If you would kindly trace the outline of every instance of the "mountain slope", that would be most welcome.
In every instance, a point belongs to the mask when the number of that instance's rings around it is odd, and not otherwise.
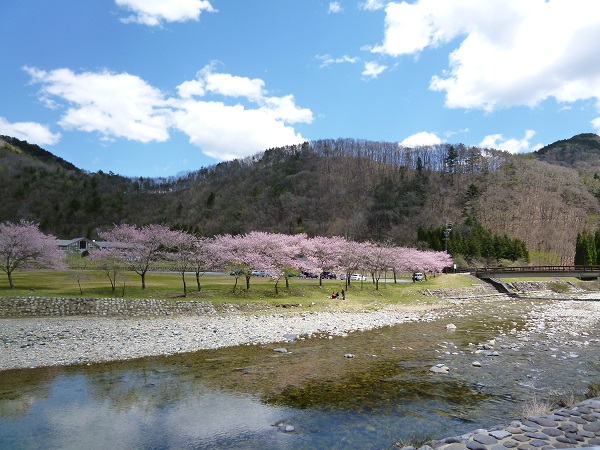
[[[416,246],[418,227],[438,227],[447,223],[462,223],[468,217],[476,219],[492,232],[524,240],[529,250],[549,254],[564,263],[572,263],[577,232],[597,225],[600,209],[594,193],[600,190],[600,181],[594,177],[582,178],[575,169],[504,152],[447,144],[413,149],[400,147],[395,143],[343,139],[315,141],[293,146],[271,149],[243,160],[225,162],[177,177],[157,179],[142,178],[134,179],[111,174],[84,172],[38,151],[40,158],[16,141],[3,139],[10,144],[0,148],[0,221],[26,219],[39,222],[44,230],[63,238],[82,236],[95,238],[99,229],[118,223],[162,223],[208,236],[227,233],[236,234],[253,230],[314,235],[339,235],[358,240],[391,241],[398,245]]]

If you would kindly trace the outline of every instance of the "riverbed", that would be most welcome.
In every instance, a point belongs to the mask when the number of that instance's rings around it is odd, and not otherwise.
[[[3,371],[0,380],[0,447],[15,448],[56,448],[336,448],[389,448],[397,443],[457,435],[476,429],[502,425],[521,417],[523,406],[533,398],[545,399],[581,395],[592,385],[600,383],[598,359],[600,301],[489,298],[457,301],[449,308],[432,311],[354,313],[346,317],[332,313],[255,315],[264,321],[262,328],[277,330],[279,338],[256,334],[261,327],[252,325],[248,315],[228,315],[229,320],[202,330],[211,346],[222,335],[241,340],[240,345],[186,352],[185,342],[198,336],[196,318],[166,318],[148,321],[106,318],[9,319],[0,321],[4,355],[17,347],[26,365],[47,366],[37,354],[47,348],[63,349],[61,364],[79,364]],[[165,355],[137,357],[138,343],[151,338]],[[113,354],[127,361],[95,362],[91,347],[104,347],[96,355]],[[433,367],[445,367],[441,374],[430,371]],[[244,328],[233,317],[245,317]]]

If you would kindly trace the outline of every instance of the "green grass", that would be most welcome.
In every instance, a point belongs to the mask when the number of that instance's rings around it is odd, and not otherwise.
[[[334,291],[340,292],[345,286],[342,280],[323,280],[323,286],[319,286],[318,280],[290,278],[290,288],[286,289],[284,280],[279,281],[279,292],[275,294],[275,282],[269,278],[251,277],[251,290],[246,290],[245,279],[239,278],[235,294],[233,290],[235,277],[225,274],[207,274],[201,277],[202,291],[198,293],[194,274],[186,274],[188,294],[184,299],[180,274],[167,272],[149,272],[146,277],[146,290],[141,290],[141,277],[133,272],[123,272],[123,277],[115,292],[112,291],[108,279],[99,272],[88,270],[68,270],[64,271],[36,270],[15,272],[13,276],[15,289],[9,289],[7,277],[0,278],[0,296],[23,296],[81,298],[104,298],[117,297],[207,301],[216,303],[231,302],[278,304],[311,304],[316,307],[327,307],[337,306],[347,309],[379,309],[384,306],[401,307],[405,305],[428,304],[439,302],[436,298],[423,295],[423,291],[428,289],[468,287],[473,283],[473,279],[463,275],[447,275],[429,276],[427,281],[416,283],[380,283],[377,291],[371,280],[360,282],[352,282],[346,293],[346,300],[326,298]],[[410,278],[410,274],[403,274],[404,281]],[[78,278],[81,284],[82,294],[79,289]]]

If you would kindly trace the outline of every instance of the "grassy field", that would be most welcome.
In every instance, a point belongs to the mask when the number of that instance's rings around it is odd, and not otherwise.
[[[216,303],[221,302],[250,302],[279,304],[286,303],[310,303],[328,305],[335,304],[344,305],[348,308],[378,308],[385,304],[398,306],[439,301],[422,293],[428,289],[469,287],[474,283],[474,279],[465,275],[447,275],[429,276],[427,281],[416,283],[410,282],[410,274],[403,274],[398,283],[380,281],[378,291],[371,281],[353,281],[346,292],[346,301],[327,299],[333,291],[340,292],[345,286],[342,280],[324,280],[320,287],[318,279],[306,279],[290,278],[290,288],[286,289],[284,280],[279,281],[278,293],[275,292],[275,283],[271,278],[251,277],[251,290],[246,290],[245,279],[240,277],[234,293],[235,277],[225,274],[207,273],[201,277],[202,292],[198,292],[194,274],[186,274],[188,296],[183,298],[183,285],[179,274],[159,271],[148,273],[146,277],[146,290],[141,290],[141,277],[134,272],[125,272],[113,293],[108,279],[99,272],[78,270],[54,271],[48,270],[18,271],[13,274],[15,289],[9,289],[7,277],[0,278],[0,296],[29,296],[79,298],[101,298],[112,297],[207,301]]]

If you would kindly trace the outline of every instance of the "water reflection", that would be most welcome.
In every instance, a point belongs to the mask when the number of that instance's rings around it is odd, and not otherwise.
[[[534,389],[557,389],[565,386],[565,379],[581,392],[584,382],[600,381],[599,368],[593,347],[578,349],[578,358],[551,358],[546,349],[533,344],[519,351],[505,350],[501,358],[488,357],[478,368],[472,366],[471,342],[482,342],[524,326],[524,311],[530,304],[474,305],[448,316],[458,327],[454,333],[445,329],[446,320],[429,323],[411,323],[369,332],[353,333],[346,338],[316,339],[285,344],[290,353],[274,353],[271,347],[248,346],[124,362],[72,367],[5,371],[0,375],[0,448],[22,449],[41,448],[185,449],[254,448],[268,449],[337,448],[375,449],[390,448],[399,439],[441,437],[460,434],[477,428],[503,424],[519,416],[521,404]],[[452,367],[448,375],[432,375],[427,369],[440,361]],[[293,427],[293,432],[284,432],[286,424]],[[343,357],[350,352],[355,358]]]

